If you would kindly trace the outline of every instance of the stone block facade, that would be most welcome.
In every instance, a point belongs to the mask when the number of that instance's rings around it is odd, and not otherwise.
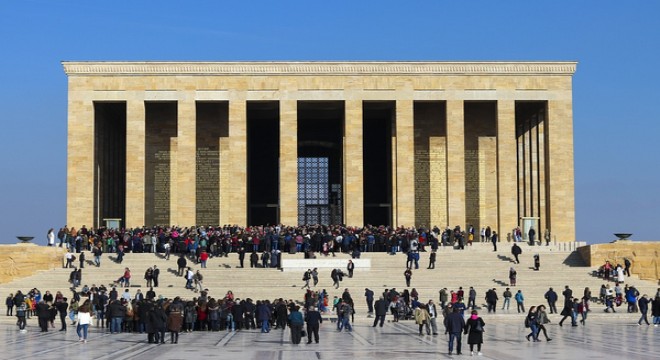
[[[489,226],[503,235],[520,224],[520,217],[538,216],[541,226],[550,228],[556,241],[575,241],[572,112],[572,77],[577,64],[573,62],[64,62],[69,94],[68,123],[67,225],[101,226],[105,217],[120,217],[126,227],[149,225],[200,225],[217,219],[218,224],[250,225],[253,189],[248,189],[248,148],[250,127],[247,112],[249,103],[277,102],[278,136],[279,171],[271,176],[278,189],[277,214],[273,221],[293,225],[299,220],[297,170],[301,146],[298,123],[299,103],[311,104],[321,109],[329,103],[339,104],[343,115],[333,120],[341,124],[342,142],[333,146],[341,155],[341,171],[340,192],[341,223],[360,227],[373,218],[365,209],[380,206],[387,226]],[[125,189],[109,189],[125,199],[125,207],[109,215],[98,199],[98,179],[94,176],[98,155],[95,151],[95,139],[104,135],[95,130],[95,108],[117,102],[126,104],[126,149],[114,149],[126,157]],[[371,144],[363,142],[367,104],[391,104],[391,135],[387,135],[390,171],[387,175],[387,201],[382,204],[365,204],[366,179],[364,157]],[[518,129],[529,114],[519,111],[529,103],[539,112],[529,115],[543,124],[533,133],[536,140],[522,143]],[[200,104],[219,103],[220,115],[208,118],[200,109]],[[169,104],[177,109],[164,115],[150,114],[149,107],[155,105],[160,112]],[[524,173],[522,177],[518,165],[525,155],[533,154]],[[157,154],[165,165],[155,167],[150,162]],[[158,186],[153,179],[159,175],[164,179]],[[162,129],[158,123],[174,120]],[[150,141],[160,145],[155,153]]]

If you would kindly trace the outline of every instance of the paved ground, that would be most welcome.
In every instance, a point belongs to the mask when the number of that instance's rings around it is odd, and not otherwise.
[[[1,359],[29,358],[44,359],[157,359],[162,360],[206,357],[213,356],[230,357],[235,360],[248,359],[385,359],[437,359],[466,358],[470,356],[469,346],[463,344],[463,356],[447,356],[447,335],[429,336],[419,336],[416,325],[412,322],[386,323],[383,328],[372,328],[366,319],[358,321],[352,333],[336,331],[336,325],[325,321],[321,328],[321,344],[306,344],[306,339],[299,345],[290,344],[290,331],[273,330],[266,334],[255,331],[200,333],[182,333],[178,344],[151,345],[146,343],[146,334],[108,334],[92,327],[87,344],[80,343],[73,328],[65,333],[54,331],[40,333],[35,319],[28,321],[28,333],[19,333],[16,327],[3,322],[0,326]],[[587,326],[571,327],[565,325],[561,328],[555,324],[548,326],[551,342],[529,342],[524,339],[527,331],[520,322],[502,318],[485,318],[486,324],[481,358],[514,360],[519,359],[660,359],[660,327],[648,326],[638,326],[635,322],[618,319],[598,319],[588,322]]]

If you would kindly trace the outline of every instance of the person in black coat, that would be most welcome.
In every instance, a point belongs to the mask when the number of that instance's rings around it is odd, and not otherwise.
[[[148,335],[153,336],[154,343],[159,343],[163,344],[166,342],[164,341],[167,322],[167,316],[161,305],[155,305],[152,311],[149,312],[148,319],[148,328],[153,331],[153,334],[151,333]]]
[[[374,320],[373,327],[376,327],[377,323],[380,322],[380,327],[383,327],[384,321],[388,310],[389,304],[390,303],[383,298],[385,297],[380,297],[380,299],[376,301],[375,306],[375,310],[376,316]]]
[[[319,329],[320,325],[323,321],[320,312],[318,312],[317,308],[312,306],[309,309],[306,315],[305,321],[307,324],[307,333],[308,339],[307,344],[310,344],[312,341],[312,334],[314,335],[314,339],[317,344],[319,343]]]
[[[471,355],[474,355],[474,346],[476,343],[477,347],[478,355],[482,355],[481,352],[481,345],[483,342],[483,333],[485,324],[482,318],[478,316],[478,312],[476,310],[472,310],[470,318],[469,317],[467,321],[464,333],[468,335],[468,344],[470,345],[470,349]]]
[[[59,314],[61,322],[61,327],[60,331],[67,331],[66,321],[68,306],[67,298],[62,298],[61,300],[56,302],[55,306]]]
[[[511,252],[515,259],[515,261],[518,265],[520,263],[519,259],[519,255],[523,254],[522,253],[522,249],[515,243],[512,245]]]
[[[51,317],[50,306],[42,300],[36,306],[36,313],[41,331],[42,332],[48,332],[48,323]]]
[[[465,328],[465,321],[463,317],[460,313],[458,308],[456,308],[445,317],[444,324],[446,331],[444,332],[449,334],[448,353],[450,356],[452,353],[455,340],[457,344],[456,351],[457,349],[457,355],[461,355],[461,336]]]

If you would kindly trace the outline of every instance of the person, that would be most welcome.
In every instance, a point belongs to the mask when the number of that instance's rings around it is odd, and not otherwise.
[[[535,271],[539,271],[540,269],[540,256],[539,254],[535,254],[533,258],[534,258],[534,269]]]
[[[482,318],[478,316],[478,312],[476,310],[472,310],[471,315],[466,322],[466,326],[464,332],[464,334],[468,335],[468,339],[467,341],[470,346],[470,355],[473,356],[474,354],[474,345],[477,345],[477,355],[482,356],[481,347],[483,340],[483,335],[485,323]]]
[[[28,331],[25,329],[26,325],[27,306],[24,300],[22,302],[18,304],[16,308],[17,325],[19,328],[19,332],[24,333]]]
[[[177,264],[178,268],[177,272],[177,276],[182,276],[182,277],[186,275],[187,261],[183,254],[181,254],[177,260]]]
[[[427,269],[435,269],[436,255],[437,255],[435,249],[431,251],[429,259],[429,265]]]
[[[473,310],[475,309],[476,305],[476,290],[471,286],[469,290],[468,297],[468,302],[467,307],[472,309]]]
[[[91,312],[91,305],[88,299],[78,308],[78,320],[76,332],[79,337],[79,341],[85,343],[87,342],[88,330],[89,325],[91,322],[92,313]]]
[[[300,306],[294,306],[291,310],[288,316],[288,324],[291,330],[291,340],[293,344],[300,344],[302,331],[302,327],[304,323],[303,315],[299,312]]]
[[[445,329],[445,333],[449,335],[448,350],[448,354],[451,356],[453,352],[453,347],[455,341],[456,343],[457,355],[461,355],[461,336],[465,327],[465,321],[463,317],[460,313],[458,309],[453,309],[453,311],[446,316],[444,322]]]
[[[312,341],[312,334],[316,343],[319,344],[319,327],[323,320],[321,315],[317,308],[313,306],[310,306],[305,317],[305,321],[307,325],[307,333],[308,339],[307,344],[310,344]]]
[[[515,298],[517,305],[517,309],[518,313],[524,313],[525,310],[524,305],[524,297],[521,290],[518,290],[516,294],[515,293]]]
[[[658,327],[660,324],[660,294],[656,294],[656,296],[653,301],[652,304],[652,311],[653,321],[654,327]]]
[[[96,266],[96,267],[100,267],[101,260],[101,256],[103,252],[100,246],[101,245],[97,246],[94,246],[92,250],[92,253],[94,257],[94,262]]]
[[[576,299],[571,300],[573,301],[569,301],[565,302],[564,307],[560,315],[564,316],[563,317],[559,322],[559,327],[563,326],[563,323],[569,316],[571,319],[572,326],[578,326],[577,323],[576,319],[577,305],[578,300]],[[575,306],[573,305],[576,304]]]
[[[545,325],[546,324],[550,323],[550,321],[545,310],[545,306],[540,304],[537,308],[537,322],[538,326],[537,337],[538,338],[541,331],[543,331],[543,333],[546,339],[546,341],[551,341],[552,339],[548,337],[547,331]]]
[[[557,313],[556,303],[558,299],[558,295],[557,294],[553,289],[551,286],[548,291],[544,294],[544,298],[547,300],[550,311],[550,315],[551,314]]]
[[[645,321],[647,325],[650,325],[648,318],[648,307],[650,302],[651,302],[648,298],[647,294],[644,294],[638,301],[638,307],[641,314],[641,316],[637,324],[641,326],[643,320],[644,321]]]
[[[495,313],[496,311],[496,305],[498,298],[495,287],[493,289],[486,292],[485,300],[486,300],[488,307],[488,313],[492,312]]]
[[[550,244],[551,238],[551,234],[549,229],[547,227],[544,232],[544,238],[546,242],[546,246],[549,246]]]
[[[513,296],[510,290],[511,289],[507,287],[503,293],[503,300],[504,298],[502,310],[509,310],[510,300],[512,297]]]
[[[302,279],[305,283],[301,288],[302,289],[307,288],[310,289],[309,282],[311,278],[311,269],[308,269],[308,270],[304,272]]]
[[[515,261],[518,265],[520,263],[519,259],[519,255],[523,254],[522,253],[522,249],[516,244],[518,243],[515,243],[512,245],[511,252],[515,259]]]
[[[352,327],[350,323],[350,319],[353,312],[352,306],[346,301],[342,298],[341,302],[339,304],[338,308],[338,312],[341,316],[341,320],[339,324],[338,330],[340,331],[345,328],[348,332],[352,332]]]
[[[491,239],[494,249],[493,251],[496,252],[497,250],[498,235],[497,234],[495,231],[493,231],[491,237]]]
[[[79,257],[79,267],[80,269],[84,268],[85,258],[85,252],[80,252]]]
[[[14,300],[14,295],[10,293],[8,297],[7,296],[6,301],[5,303],[7,308],[6,315],[7,316],[13,316]]]
[[[628,257],[624,258],[624,267],[625,265],[624,271],[625,275],[629,277],[631,276],[630,274],[631,262],[629,259],[630,258],[626,258]]]
[[[153,287],[158,287],[159,285],[159,280],[160,270],[155,264],[153,267],[152,275]]]
[[[373,316],[373,312],[374,292],[368,288],[365,288],[365,295],[368,308],[368,317],[372,317]]]
[[[537,311],[535,306],[531,306],[525,320],[525,327],[530,328],[531,332],[526,337],[527,341],[530,341],[530,336],[534,342],[538,342],[538,316]]]
[[[194,273],[193,278],[195,285],[194,292],[201,292],[204,290],[203,281],[203,276],[200,271],[201,270],[197,270],[195,274]]]
[[[407,287],[410,287],[410,283],[412,275],[412,272],[410,267],[404,271],[404,275],[406,282]]]
[[[509,275],[510,285],[511,286],[516,286],[517,275],[517,271],[512,267],[510,267]]]
[[[619,283],[623,283],[625,282],[625,278],[623,269],[621,265],[619,264],[618,263],[616,267],[617,281]]]
[[[153,285],[153,268],[150,267],[145,271],[144,278],[146,281],[146,287],[152,287]]]
[[[439,296],[440,306],[443,310],[444,309],[449,300],[449,294],[447,290],[447,288],[442,288],[444,289],[439,290]]]
[[[41,331],[42,332],[48,332],[48,323],[51,316],[50,313],[50,306],[44,301],[42,300],[37,303],[36,308],[36,313]]]
[[[431,334],[430,329],[430,315],[427,310],[425,305],[422,304],[416,308],[414,312],[414,316],[415,322],[419,327],[419,335],[422,336],[423,334],[422,330],[425,328],[426,330],[426,334],[429,335]]]
[[[47,246],[54,246],[55,244],[55,238],[54,229],[52,228],[48,230],[47,237]]]
[[[373,324],[373,327],[376,327],[377,324],[380,323],[378,326],[383,327],[384,322],[387,311],[389,307],[389,302],[382,296],[376,301],[375,306],[375,316]]]
[[[349,258],[347,266],[348,276],[350,278],[354,277],[353,276],[353,272],[355,267],[355,264]]]
[[[318,270],[319,269],[315,268],[313,270],[312,268],[312,273],[311,273],[313,281],[313,286],[316,287],[316,284],[317,286],[319,279],[318,274]]]
[[[528,232],[529,240],[530,245],[535,245],[536,233],[536,229],[535,231],[534,227],[530,227],[530,228]]]
[[[55,301],[55,308],[56,308],[59,314],[61,323],[61,329],[58,331],[62,331],[67,332],[66,319],[68,312],[68,305],[67,298],[61,298]]]

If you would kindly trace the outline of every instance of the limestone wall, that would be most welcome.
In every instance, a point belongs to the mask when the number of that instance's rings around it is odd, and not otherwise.
[[[0,283],[7,283],[19,278],[27,277],[40,270],[47,270],[62,266],[65,252],[64,248],[39,246],[32,244],[16,244],[14,245],[0,245]]]
[[[579,253],[586,263],[590,266],[599,266],[608,261],[614,265],[618,263],[623,264],[626,257],[632,262],[631,273],[638,275],[640,279],[658,281],[660,278],[660,272],[658,266],[658,260],[660,252],[660,242],[615,241],[611,243],[589,245],[578,248]]]

